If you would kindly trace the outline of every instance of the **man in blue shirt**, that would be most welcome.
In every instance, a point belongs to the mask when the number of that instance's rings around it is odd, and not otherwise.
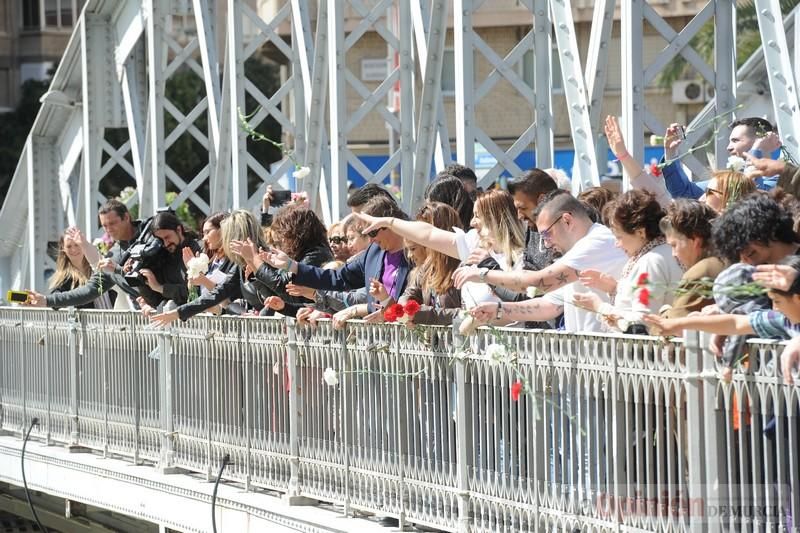
[[[744,157],[745,152],[755,158],[770,157],[772,153],[782,145],[771,123],[763,118],[754,117],[737,120],[730,124],[731,132],[727,149],[730,156]],[[680,161],[676,159],[677,155],[677,150],[683,139],[680,133],[680,124],[671,124],[668,128],[664,139],[665,155],[665,161],[672,161],[663,168],[663,175],[666,187],[673,198],[683,197],[693,199],[699,199],[705,192],[703,185],[691,181],[685,173]],[[778,176],[754,177],[757,189],[770,190],[776,186]]]

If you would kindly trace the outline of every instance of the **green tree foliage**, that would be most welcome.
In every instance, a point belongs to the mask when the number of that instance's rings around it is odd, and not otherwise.
[[[50,81],[27,80],[23,85],[21,91],[22,97],[15,110],[11,112],[0,114],[0,139],[4,139],[0,146],[0,206],[3,203],[23,149],[26,140],[40,106],[39,100],[46,91]]]
[[[762,44],[759,32],[757,16],[754,0],[739,0],[736,6],[736,34],[737,68],[741,66]],[[669,88],[677,80],[698,77],[692,67],[680,54],[667,65],[657,79],[658,86]],[[713,65],[715,27],[713,19],[703,26],[695,37],[690,41],[690,45],[708,64]],[[781,9],[784,16],[800,4],[800,0],[780,0]]]

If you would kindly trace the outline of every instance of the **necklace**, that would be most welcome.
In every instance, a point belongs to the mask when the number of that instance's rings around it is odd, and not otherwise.
[[[622,271],[621,279],[626,279],[634,268],[639,259],[644,255],[656,247],[666,243],[665,237],[659,237],[646,243],[635,255],[628,259]]]

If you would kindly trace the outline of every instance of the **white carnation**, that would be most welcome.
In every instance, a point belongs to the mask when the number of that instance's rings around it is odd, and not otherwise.
[[[311,171],[310,168],[306,166],[302,166],[295,170],[292,174],[294,178],[299,180],[305,178],[310,175]]]
[[[730,156],[727,161],[726,168],[737,172],[743,172],[747,164],[744,158],[736,156]]]
[[[208,270],[210,259],[205,253],[202,253],[197,256],[189,260],[187,264],[187,275],[189,278],[193,278],[201,274],[206,274]]]
[[[323,374],[323,378],[326,384],[330,386],[336,386],[339,382],[338,373],[333,369],[329,367],[325,369]]]
[[[531,286],[526,289],[526,295],[531,299],[536,297],[538,293],[538,289],[535,287]]]
[[[409,315],[405,314],[404,315],[397,318],[396,321],[397,323],[402,324],[407,324],[410,320],[411,316],[410,318]]]
[[[650,136],[650,146],[660,146],[662,145],[664,141],[664,137],[663,136],[655,135],[654,134]]]
[[[508,354],[505,346],[501,344],[497,343],[492,343],[487,346],[486,350],[486,354],[488,357],[492,366],[495,366],[506,361]]]

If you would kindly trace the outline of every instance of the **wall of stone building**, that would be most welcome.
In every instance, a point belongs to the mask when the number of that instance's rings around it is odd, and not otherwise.
[[[485,97],[476,103],[476,123],[501,145],[508,146],[529,126],[534,118],[530,104],[510,82],[502,78]],[[651,112],[666,124],[676,121],[684,123],[700,110],[701,105],[690,106],[672,103],[671,90],[652,85],[646,89],[646,102]],[[603,114],[620,114],[621,102],[621,67],[619,29],[615,28],[610,46],[607,83],[603,105]],[[347,58],[348,66],[355,75],[360,77],[362,59],[378,59],[386,56],[386,43],[377,33],[369,32],[360,39],[349,52]],[[529,27],[520,26],[516,27],[486,27],[476,29],[479,36],[501,57],[506,55],[528,31]],[[377,144],[386,145],[388,134],[383,117],[373,110],[349,137],[351,144],[373,145]],[[570,126],[564,93],[556,85],[552,93],[556,148],[566,148],[570,146]],[[643,48],[645,65],[651,62],[666,44],[660,36],[646,34]],[[476,89],[494,69],[483,54],[475,52],[475,85]],[[451,139],[455,139],[455,95],[444,95],[444,101],[448,127]],[[590,23],[579,23],[577,34],[582,57],[585,62],[590,32]],[[353,113],[362,102],[355,91],[348,86],[348,111]],[[447,31],[446,48],[453,49],[453,31]],[[380,82],[363,82],[372,91]],[[520,65],[517,71],[523,78],[524,67]]]

